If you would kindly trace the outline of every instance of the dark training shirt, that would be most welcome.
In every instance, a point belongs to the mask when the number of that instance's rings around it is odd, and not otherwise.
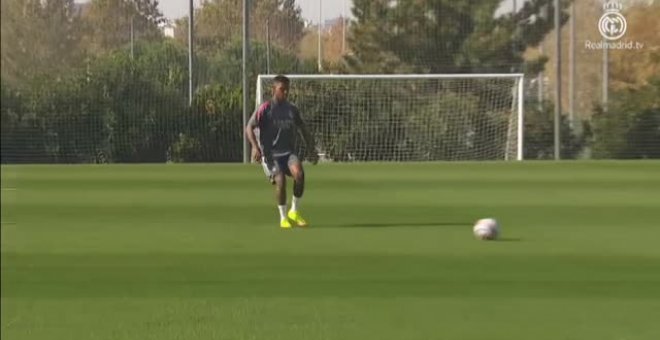
[[[248,125],[253,128],[259,128],[259,140],[262,151],[265,157],[278,157],[287,155],[293,153],[296,143],[298,135],[297,129],[301,127],[303,123],[299,110],[296,106],[287,101],[279,102],[272,99],[261,104],[248,121]]]

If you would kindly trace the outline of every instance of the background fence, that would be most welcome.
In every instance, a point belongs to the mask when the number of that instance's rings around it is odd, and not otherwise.
[[[254,103],[254,86],[258,73],[482,73],[525,72],[525,159],[552,159],[557,61],[561,67],[561,91],[560,152],[562,158],[660,158],[660,20],[660,4],[656,1],[619,1],[620,7],[594,0],[561,1],[561,59],[557,60],[553,0],[424,0],[420,1],[360,0],[250,0],[250,49],[247,64],[250,104]],[[2,163],[191,162],[242,162],[242,61],[242,0],[194,1],[192,73],[193,97],[188,95],[189,71],[187,4],[175,14],[173,2],[146,0],[92,0],[79,3],[71,0],[13,0],[1,2]],[[627,30],[611,49],[598,48],[604,39],[597,25],[606,10],[617,11],[626,19]]]

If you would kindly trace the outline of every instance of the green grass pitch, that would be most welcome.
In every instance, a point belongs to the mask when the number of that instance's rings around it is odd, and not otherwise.
[[[308,184],[302,210],[313,226],[308,229],[279,230],[273,191],[258,165],[184,165],[6,166],[2,168],[1,338],[14,340],[31,339],[270,339],[356,339],[623,340],[660,339],[660,162],[570,162],[378,164],[324,164],[306,167]],[[471,229],[475,219],[494,216],[502,223],[502,240],[491,242],[474,240]]]

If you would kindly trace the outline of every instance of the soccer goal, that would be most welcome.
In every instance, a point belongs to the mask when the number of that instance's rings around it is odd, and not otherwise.
[[[316,139],[318,152],[322,160],[335,161],[458,161],[481,160],[523,160],[523,74],[409,74],[405,75],[287,75],[291,80],[289,100],[298,106],[303,117]],[[256,97],[257,105],[271,96],[271,83],[275,75],[259,75],[256,87]]]

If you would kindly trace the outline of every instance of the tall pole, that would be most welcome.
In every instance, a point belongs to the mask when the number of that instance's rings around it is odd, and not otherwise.
[[[538,100],[538,107],[539,111],[543,111],[544,92],[545,91],[544,86],[545,75],[543,70],[541,70],[538,76],[538,94],[537,92]],[[539,46],[539,51],[542,56],[544,53],[544,44],[542,41]]]
[[[512,0],[512,12],[514,18],[517,12],[517,0]]]
[[[189,14],[188,37],[188,54],[189,58],[188,62],[189,94],[189,105],[192,105],[193,99],[193,64],[194,48],[193,50],[194,33],[193,35],[194,27],[194,11],[193,0],[189,0]]]
[[[561,92],[562,90],[561,63],[561,28],[560,24],[561,22],[560,18],[561,12],[560,6],[561,0],[554,0],[554,20],[556,35],[556,48],[555,55],[556,77],[555,102],[554,132],[554,156],[555,160],[559,160],[561,156],[560,153],[560,124],[562,100]]]
[[[270,45],[270,27],[269,23],[270,19],[268,17],[266,20],[266,48],[267,68],[267,74],[271,74],[271,64]]]
[[[319,4],[318,31],[318,52],[317,50],[318,58],[318,71],[321,72],[322,70],[322,9],[323,1],[319,0]]]
[[[575,32],[576,10],[575,2],[573,2],[571,6],[570,21],[570,42],[569,47],[570,49],[569,53],[570,57],[569,70],[569,122],[572,129],[574,129],[578,126],[575,121],[576,120],[575,103],[575,84],[576,80],[575,75],[576,58],[575,49]]]
[[[249,48],[249,33],[248,29],[249,25],[249,0],[243,0],[243,34],[242,77],[243,83],[242,87],[243,93],[243,126],[246,125],[248,118],[248,113],[249,97],[248,93],[249,89],[247,73]],[[249,163],[250,159],[249,158],[250,153],[248,147],[247,138],[244,132],[243,141],[243,163]]]
[[[343,0],[342,19],[342,54],[345,54],[346,38],[346,0]]]
[[[512,19],[514,22],[515,26],[513,34],[512,45],[512,57],[515,58],[516,54],[516,43],[518,39],[518,32],[519,24],[517,20],[516,21],[517,4],[516,0],[513,0],[512,7]],[[511,72],[515,72],[515,70],[516,66],[512,65],[511,66]]]
[[[538,75],[538,91],[537,95],[538,103],[538,111],[544,111],[545,89],[545,81],[546,75],[542,68]],[[549,20],[550,16],[549,9],[550,5],[546,3],[540,10],[539,14],[541,18],[545,20]],[[545,54],[544,41],[542,40],[539,45],[539,52],[542,57]]]
[[[604,44],[603,52],[602,71],[602,102],[603,110],[607,112],[608,106],[608,94],[609,72],[609,50],[606,44]]]
[[[131,59],[134,59],[134,15],[131,15],[130,32],[130,55]]]
[[[602,40],[603,44],[602,67],[602,107],[604,111],[608,111],[608,100],[609,66],[609,48],[607,45],[607,39]]]

